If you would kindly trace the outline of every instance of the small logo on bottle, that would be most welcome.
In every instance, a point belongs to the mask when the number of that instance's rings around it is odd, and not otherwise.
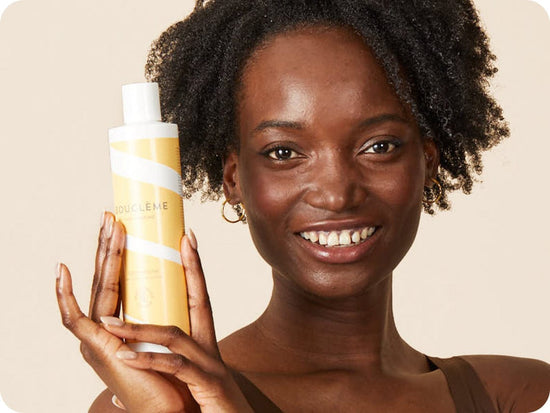
[[[152,303],[152,294],[150,290],[145,287],[138,289],[135,294],[135,299],[137,303],[139,303],[140,306],[145,307],[149,307]]]

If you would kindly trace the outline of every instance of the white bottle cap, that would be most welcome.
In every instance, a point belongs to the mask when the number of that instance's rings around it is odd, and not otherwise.
[[[123,111],[125,124],[161,121],[161,114],[160,105],[158,83],[149,82],[147,83],[139,83],[129,84],[122,86]]]

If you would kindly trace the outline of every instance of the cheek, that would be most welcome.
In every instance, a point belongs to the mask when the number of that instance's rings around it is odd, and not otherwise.
[[[378,171],[379,179],[378,180],[379,184],[376,189],[377,194],[383,199],[389,208],[402,211],[404,214],[408,209],[421,211],[426,166],[423,153],[420,146],[414,145],[399,161],[389,166],[388,170]]]
[[[392,224],[389,229],[393,236],[399,239],[400,246],[397,250],[397,255],[404,255],[414,240],[417,232],[422,208],[422,202],[424,183],[424,164],[419,161],[418,158],[414,158],[407,162],[395,167],[390,179],[384,181],[386,186],[379,194],[385,204],[391,219]]]
[[[288,241],[285,235],[287,216],[291,210],[298,193],[296,181],[289,177],[283,178],[277,173],[248,173],[244,171],[258,171],[257,168],[243,164],[244,175],[241,175],[243,202],[246,208],[248,227],[253,242],[261,257],[270,265],[275,267],[277,262],[286,261],[283,245]]]
[[[241,177],[243,201],[247,214],[248,227],[253,241],[259,253],[270,265],[274,263],[282,250],[281,246],[286,242],[285,233],[288,214],[293,210],[293,206],[298,198],[299,189],[298,178],[275,172],[271,173],[256,162],[249,162],[249,164],[241,163],[242,167]]]
[[[276,219],[281,222],[289,208],[297,197],[300,185],[296,176],[290,176],[286,173],[270,173],[260,166],[251,164],[241,163],[242,167],[241,175],[243,200],[252,215],[250,219],[254,221],[259,220],[263,220],[266,225],[273,219]]]
[[[420,209],[423,193],[423,187],[424,181],[423,174],[418,173],[418,167],[412,169],[405,167],[398,168],[387,183],[388,188],[386,188],[384,192],[386,193],[389,204],[398,207],[407,209],[409,207],[415,209]]]

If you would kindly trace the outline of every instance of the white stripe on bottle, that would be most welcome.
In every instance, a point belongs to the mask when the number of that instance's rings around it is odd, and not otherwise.
[[[183,196],[182,191],[181,177],[179,173],[170,167],[111,148],[110,151],[112,170],[113,173],[126,178],[151,184],[168,189],[176,193],[180,196]]]
[[[162,259],[168,260],[176,263],[182,266],[180,252],[172,248],[156,243],[138,238],[131,235],[126,235],[126,243],[125,248],[133,252],[153,256]]]

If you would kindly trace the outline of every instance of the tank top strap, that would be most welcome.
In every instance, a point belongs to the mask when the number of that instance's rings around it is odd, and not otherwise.
[[[251,381],[238,371],[232,370],[232,373],[237,384],[254,412],[269,413],[282,413],[282,410],[279,408],[255,385]]]
[[[466,412],[479,413],[497,413],[494,407],[490,397],[481,380],[472,366],[467,361],[460,357],[454,357],[445,359],[434,357],[427,357],[430,363],[441,370],[446,378],[451,395],[458,413]]]

